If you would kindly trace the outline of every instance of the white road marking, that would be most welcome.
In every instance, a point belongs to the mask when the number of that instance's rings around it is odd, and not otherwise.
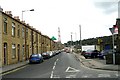
[[[51,73],[50,78],[58,78],[58,76],[56,77],[57,76],[53,77],[55,75],[53,75],[56,65],[56,64],[59,59],[57,59],[54,63],[53,69]]]
[[[116,74],[114,75],[118,77],[120,75]]]
[[[56,66],[56,62],[55,61],[54,66]]]
[[[54,75],[53,78],[60,78],[60,76],[56,75]]]
[[[55,60],[58,61],[60,59]]]
[[[98,74],[98,77],[110,77],[110,75],[108,74]]]
[[[85,74],[81,77],[84,78],[88,78],[89,76],[89,78],[93,76],[92,74]]]
[[[69,75],[67,76],[65,77],[67,78],[76,78],[76,75]]]
[[[79,72],[81,70],[74,69],[76,68],[68,67],[65,72]]]
[[[87,78],[89,76],[85,75],[83,76],[81,77],[83,78]]]
[[[55,68],[55,66],[53,66],[53,71]]]
[[[50,78],[53,78],[53,72],[52,70]]]

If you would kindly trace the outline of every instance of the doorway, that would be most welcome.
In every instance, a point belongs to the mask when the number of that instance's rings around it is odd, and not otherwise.
[[[18,43],[17,49],[18,61],[19,63],[20,61],[20,45]]]
[[[4,65],[7,65],[7,55],[8,51],[7,48],[7,43],[4,43],[4,57],[3,55],[4,59]]]

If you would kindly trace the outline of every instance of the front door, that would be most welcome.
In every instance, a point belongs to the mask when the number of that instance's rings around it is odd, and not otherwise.
[[[18,58],[18,62],[20,62],[20,45],[18,43],[17,50]]]
[[[4,57],[3,55],[4,59],[4,65],[7,65],[7,43],[4,43]]]

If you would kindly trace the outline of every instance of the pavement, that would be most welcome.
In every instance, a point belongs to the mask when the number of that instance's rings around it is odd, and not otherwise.
[[[84,66],[95,69],[107,70],[114,71],[120,71],[120,66],[118,65],[110,64],[106,64],[106,60],[102,59],[94,58],[96,59],[85,59],[85,57],[80,54],[76,54],[74,53],[76,56]]]
[[[3,74],[10,71],[20,68],[28,64],[29,63],[28,59],[27,61],[20,62],[16,64],[6,65],[2,67],[0,67],[0,71],[1,69],[0,74]]]
[[[106,61],[105,60],[95,59],[85,59],[85,57],[79,54],[74,53],[75,55],[80,61],[84,66],[95,69],[109,70],[114,71],[120,71],[120,69],[118,65],[110,64],[106,64]],[[0,68],[1,72],[0,70],[0,74],[3,74],[10,71],[14,70],[18,68],[23,67],[29,63],[29,61],[22,61],[24,62],[20,62],[16,64],[8,65],[1,67]]]

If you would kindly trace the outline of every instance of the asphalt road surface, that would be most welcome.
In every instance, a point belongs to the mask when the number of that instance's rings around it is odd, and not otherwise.
[[[59,54],[51,58],[46,60],[42,63],[38,64],[29,64],[23,68],[17,70],[8,74],[1,76],[4,78],[116,78],[118,77],[118,73],[117,71],[113,71],[101,70],[88,68],[82,65],[78,59],[77,60],[74,54],[62,52],[62,53]]]

